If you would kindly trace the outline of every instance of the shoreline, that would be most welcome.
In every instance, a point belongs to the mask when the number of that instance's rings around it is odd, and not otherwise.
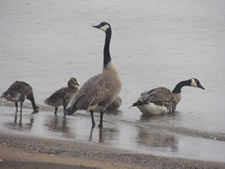
[[[149,127],[154,128],[165,130],[166,130],[172,133],[184,135],[182,136],[190,136],[203,138],[213,140],[221,141],[225,141],[225,135],[221,135],[220,132],[210,131],[206,131],[194,129],[181,127],[177,128],[173,126],[171,127],[154,124],[148,124]],[[50,112],[54,111],[54,108],[51,107],[46,105],[38,104],[37,104],[41,110],[39,111],[45,111]],[[3,102],[0,101],[0,106],[6,107],[15,108],[14,104],[10,102],[7,101]],[[26,103],[22,106],[27,109],[32,110],[32,106],[28,103],[27,105]],[[127,122],[128,124],[132,124],[135,122],[131,121],[127,121],[123,119],[122,120],[123,122]],[[87,115],[81,112],[77,112],[76,114],[78,114],[82,116],[86,116]],[[62,107],[59,107],[58,110],[62,115],[63,110]],[[136,126],[140,126],[143,127],[139,124],[137,124],[135,123]],[[110,114],[109,112],[108,114]],[[89,118],[89,115],[88,116]]]
[[[5,134],[0,133],[0,146],[1,150],[0,157],[3,161],[0,162],[0,168],[4,167],[8,168],[12,165],[20,164],[24,167],[29,166],[31,162],[38,166],[45,166],[54,167],[51,165],[59,166],[67,168],[73,167],[74,168],[88,169],[95,168],[106,168],[111,169],[118,168],[127,169],[131,168],[135,169],[150,168],[159,169],[163,168],[170,169],[193,169],[197,168],[206,169],[214,168],[219,169],[225,168],[225,163],[205,161],[193,160],[178,158],[162,157],[150,155],[142,154],[137,154],[126,151],[121,150],[98,145],[94,145],[86,143],[67,141],[55,140],[51,139],[39,138],[24,136],[16,136]]]

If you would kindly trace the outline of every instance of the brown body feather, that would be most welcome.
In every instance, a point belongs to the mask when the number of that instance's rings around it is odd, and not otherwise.
[[[166,106],[169,111],[169,113],[174,112],[176,108],[176,101],[174,96],[172,92],[168,89],[164,87],[158,87],[160,88],[156,88],[148,92],[147,97],[146,101],[147,100],[149,102],[155,103],[157,105],[164,106],[162,105]]]
[[[147,113],[153,114],[157,114],[159,113],[150,112],[142,105],[147,105],[151,103],[155,104],[157,106],[163,106],[167,109],[166,110],[162,109],[162,112],[165,111],[165,113],[170,113],[174,112],[176,108],[176,104],[177,104],[174,96],[172,92],[168,89],[164,87],[161,87],[153,89],[152,90],[141,93],[141,95],[138,99],[134,105],[135,106],[139,107],[141,111],[145,114],[149,114]]]
[[[63,106],[65,103],[65,106],[67,106],[74,95],[78,89],[79,88],[74,88],[64,87],[60,89],[55,92],[49,97],[45,100],[45,104],[47,104],[54,107]]]
[[[119,93],[121,88],[121,84],[118,73],[116,71],[112,64],[110,63],[107,68],[104,69],[107,69],[102,71],[104,72],[91,78],[83,85],[75,96],[73,103],[74,107],[78,110],[86,110],[100,112],[100,111],[104,111],[106,107],[112,103],[116,98]]]
[[[72,78],[67,82],[68,87],[65,87],[61,88],[55,92],[44,101],[45,103],[51,106],[55,107],[55,114],[57,114],[57,111],[59,106],[63,106],[65,110],[68,105],[69,104],[71,100],[79,89],[78,87],[79,85],[76,79],[77,78]]]
[[[26,99],[30,100],[32,104],[32,106],[35,112],[39,111],[38,110],[38,107],[36,106],[33,94],[33,90],[31,86],[27,83],[22,81],[16,81],[7,89],[8,90],[4,92],[1,97],[7,99],[9,101],[15,102],[16,108],[17,110],[18,102],[22,103],[21,104],[21,113],[22,111],[22,105],[25,100]]]

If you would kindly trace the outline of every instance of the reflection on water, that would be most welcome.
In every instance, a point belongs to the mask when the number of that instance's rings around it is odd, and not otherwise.
[[[152,147],[156,149],[158,148],[164,151],[166,150],[176,152],[178,151],[178,139],[173,135],[166,133],[160,132],[160,129],[159,131],[151,130],[143,128],[138,128],[138,133],[137,142],[140,144],[144,145],[148,147]]]
[[[119,133],[119,129],[107,127],[102,129],[97,128],[90,128],[92,127],[86,124],[90,124],[90,121],[89,116],[73,117],[54,115],[50,114],[52,115],[47,115],[44,121],[44,125],[52,135],[59,136],[62,138],[70,139],[74,139],[77,137],[79,139],[101,143],[105,143],[109,144],[111,140],[115,140]]]
[[[102,128],[104,129],[99,129],[99,141],[100,143],[104,143],[110,141],[115,140],[115,139],[119,134],[119,129],[113,128]]]
[[[21,130],[19,131],[27,130],[31,130],[33,126],[34,120],[33,114],[32,113],[29,115],[24,115],[21,113],[15,112],[14,117],[14,121],[12,122],[6,122],[4,125],[8,128],[14,130]],[[25,122],[23,122],[23,118],[24,120]],[[29,122],[26,122],[27,120]]]
[[[99,144],[110,147],[122,149],[138,153],[157,154],[155,155],[170,156],[183,157],[206,160],[225,161],[221,157],[225,156],[225,152],[220,150],[225,149],[225,142],[196,137],[184,136],[171,132],[165,128],[155,127],[151,123],[159,121],[162,123],[166,122],[168,118],[173,118],[177,115],[170,115],[162,117],[141,117],[141,119],[135,123],[129,122],[130,121],[119,120],[120,114],[115,115],[105,114],[104,123],[104,129],[95,128],[91,128],[89,113],[76,114],[73,116],[53,115],[52,112],[41,111],[37,114],[30,113],[26,108],[22,114],[13,112],[11,107],[0,106],[0,132],[6,132],[9,134],[20,134],[38,137],[65,140],[87,142],[94,144]],[[218,157],[217,152],[220,152]],[[97,113],[95,116],[99,116]]]
[[[50,115],[49,114],[46,119],[44,124],[47,128],[49,131],[57,133],[61,133],[63,137],[68,138],[73,138],[75,137],[74,132],[72,132],[70,128],[68,126],[68,118],[67,120],[66,116]]]
[[[141,114],[143,115],[140,115],[140,121],[143,122],[147,122],[162,121],[168,121],[170,118],[170,120],[172,119],[179,118],[178,115],[179,117],[179,112],[175,111],[174,113],[166,114],[162,116],[161,115],[157,116],[158,115],[154,116],[150,116]]]
[[[17,122],[17,113],[18,111],[15,112],[15,116],[14,116],[14,123],[13,124],[14,127],[18,125],[19,126],[19,128],[22,128],[22,113],[20,113],[20,115],[19,115],[19,122]],[[19,124],[19,125],[18,124]]]
[[[96,141],[100,143],[105,143],[109,144],[111,140],[112,141],[114,140],[118,137],[119,133],[119,129],[113,128],[101,128],[97,129],[91,128],[89,137],[89,141],[98,140]],[[94,131],[96,134],[97,132],[98,137],[97,135],[97,139],[93,136]]]

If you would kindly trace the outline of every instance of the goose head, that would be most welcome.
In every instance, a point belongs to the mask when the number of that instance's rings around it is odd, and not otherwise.
[[[109,23],[105,22],[102,22],[98,25],[93,26],[93,27],[101,30],[105,32],[106,32],[111,29],[111,27]]]
[[[190,82],[190,86],[200,88],[204,90],[205,90],[205,89],[201,84],[199,80],[195,78],[193,78],[189,80]]]
[[[68,87],[73,88],[77,87],[75,86],[79,86],[79,85],[76,78],[73,77],[71,78],[70,79],[67,84],[68,84]]]

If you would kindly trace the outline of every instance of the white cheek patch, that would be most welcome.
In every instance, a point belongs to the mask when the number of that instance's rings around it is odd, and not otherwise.
[[[109,25],[105,24],[107,25],[105,25],[99,28],[102,30],[105,32],[106,32],[106,31],[109,27]]]
[[[191,86],[193,87],[197,87],[197,84],[195,80],[193,79],[192,78]]]

